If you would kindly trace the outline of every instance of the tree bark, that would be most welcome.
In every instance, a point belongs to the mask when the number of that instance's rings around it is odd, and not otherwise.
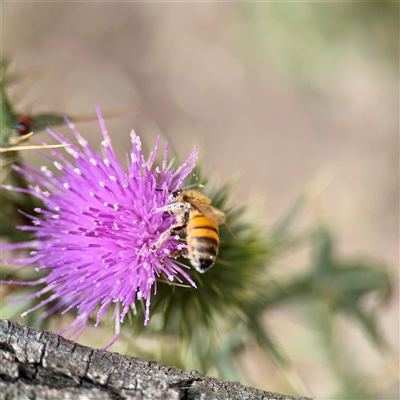
[[[193,371],[185,371],[153,362],[98,350],[77,344],[53,333],[19,325],[5,320],[0,320],[0,399],[106,399],[175,400],[210,399],[293,400],[293,397],[259,390],[234,383],[210,378]]]

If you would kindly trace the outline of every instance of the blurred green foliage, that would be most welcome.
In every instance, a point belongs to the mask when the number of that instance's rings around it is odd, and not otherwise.
[[[12,146],[12,139],[18,137],[19,133],[16,127],[17,121],[22,114],[17,112],[8,95],[7,89],[10,85],[14,84],[17,79],[16,77],[8,77],[7,70],[11,61],[3,57],[0,62],[0,74],[1,118],[0,127],[1,131],[0,138],[0,147],[5,148]],[[39,113],[30,115],[30,128],[27,132],[39,132],[49,127],[63,125],[65,124],[64,117],[66,115],[59,113]]]
[[[29,213],[38,204],[32,196],[1,190],[0,200],[1,204],[0,214],[1,222],[0,235],[12,241],[22,241],[27,239],[26,233],[17,231],[14,226],[29,223],[28,219],[18,212],[19,209]],[[0,93],[1,99],[0,110],[0,144],[1,148],[6,149],[13,146],[12,139],[19,136],[16,126],[18,116],[13,107],[8,96],[7,87],[13,81],[7,79],[6,73],[9,62],[7,59],[2,59],[0,65]],[[0,153],[1,183],[19,187],[26,188],[28,184],[10,167],[14,163],[19,163],[18,158],[18,153],[14,151]]]
[[[325,345],[327,359],[341,383],[337,396],[341,398],[373,398],[377,393],[366,384],[368,378],[357,372],[348,373],[342,360],[346,358],[345,349],[333,355],[336,315],[344,315],[359,326],[379,350],[385,347],[372,307],[365,302],[366,297],[375,296],[374,305],[382,303],[390,294],[389,277],[384,265],[357,260],[340,259],[335,252],[335,238],[328,226],[319,220],[299,232],[294,226],[311,202],[307,189],[276,225],[268,230],[252,219],[246,207],[232,205],[232,183],[217,185],[204,180],[199,166],[190,182],[185,185],[200,182],[206,185],[204,191],[212,200],[214,206],[226,211],[228,224],[235,236],[222,226],[220,230],[221,241],[218,259],[210,271],[200,276],[195,270],[190,272],[198,286],[197,290],[160,281],[151,305],[151,318],[148,326],[143,327],[144,311],[139,302],[136,314],[124,323],[121,340],[127,340],[129,354],[148,358],[187,369],[196,369],[203,373],[213,374],[225,379],[246,381],[246,371],[237,360],[237,354],[256,343],[276,364],[288,381],[288,390],[301,395],[307,394],[288,357],[280,347],[279,339],[271,334],[265,323],[265,315],[271,310],[285,304],[296,306],[303,305],[304,316],[320,335]],[[28,239],[14,229],[21,216],[19,209],[31,213],[35,202],[26,195],[5,198],[2,193],[2,236],[12,241]],[[5,73],[7,62],[3,60],[0,87],[2,105],[1,138],[2,147],[8,147],[9,140],[16,135],[15,124],[17,114],[7,96]],[[288,253],[300,247],[308,247],[312,249],[308,265],[302,273],[275,273],[274,268]],[[39,300],[31,299],[30,304],[7,306],[9,301],[37,290],[29,287],[18,288],[12,286],[3,291],[1,316],[14,319],[24,310],[33,307]],[[9,152],[2,161],[2,174],[9,184],[22,187],[28,185],[9,168],[11,162],[19,162],[17,152]],[[20,280],[37,280],[38,275],[33,268],[20,271],[2,268],[1,279]],[[42,115],[33,114],[32,119],[41,127],[64,124],[55,113],[53,123]],[[30,325],[46,311],[42,309],[29,315],[23,322]],[[48,326],[49,318],[41,321],[41,328]],[[141,345],[142,339],[152,344]]]
[[[293,82],[317,93],[334,81],[336,74],[340,73],[343,62],[343,53],[348,54],[348,63],[353,63],[355,53],[367,62],[379,59],[386,63],[394,75],[398,76],[399,43],[398,39],[399,19],[399,2],[313,2],[293,1],[295,2],[269,3],[258,2],[251,5],[241,2],[235,9],[234,19],[240,23],[234,23],[235,29],[232,35],[237,35],[237,39],[234,43],[236,51],[243,55],[242,59],[260,66],[267,65],[280,75],[284,75]]]

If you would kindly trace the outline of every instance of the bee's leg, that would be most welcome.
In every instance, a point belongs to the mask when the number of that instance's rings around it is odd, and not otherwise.
[[[172,203],[168,205],[158,208],[152,209],[151,211],[152,213],[165,212],[169,212],[170,214],[174,214],[174,215],[187,212],[188,208],[189,208],[188,204],[180,202],[176,202],[178,203]]]
[[[158,208],[152,210],[152,213],[163,212],[167,212],[175,216],[176,222],[172,224],[170,228],[161,234],[156,244],[155,244],[150,247],[150,251],[154,251],[162,245],[168,238],[172,233],[177,233],[183,230],[186,226],[188,221],[190,208],[189,204],[181,203],[172,203],[166,206]]]
[[[170,257],[176,258],[180,256],[185,257],[183,258],[188,258],[188,250],[187,248],[183,248],[183,249],[173,251],[172,253],[171,251]]]
[[[173,224],[172,224],[170,228],[161,234],[158,240],[155,244],[150,247],[150,251],[154,251],[160,247],[162,246],[162,245],[168,238],[172,233],[177,233],[183,230],[184,228],[183,221],[180,220]]]
[[[158,240],[155,244],[150,247],[150,251],[152,251],[152,252],[159,248],[168,238],[171,234],[173,230],[173,224],[170,229],[167,230],[161,234]]]

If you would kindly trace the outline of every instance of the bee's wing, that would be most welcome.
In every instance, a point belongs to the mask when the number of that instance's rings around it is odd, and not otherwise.
[[[193,201],[194,200],[190,201],[191,205],[207,218],[213,221],[219,225],[225,223],[225,213],[218,209],[208,204],[205,204],[201,202]]]

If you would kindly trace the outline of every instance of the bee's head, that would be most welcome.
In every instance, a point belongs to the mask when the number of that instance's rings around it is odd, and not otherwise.
[[[178,201],[180,197],[184,191],[185,190],[179,189],[175,189],[177,190],[169,191],[169,201],[172,203]],[[160,192],[164,189],[157,189],[155,190]]]
[[[181,189],[177,189],[173,191],[170,194],[171,200],[172,202],[176,201],[183,192],[183,190]]]

